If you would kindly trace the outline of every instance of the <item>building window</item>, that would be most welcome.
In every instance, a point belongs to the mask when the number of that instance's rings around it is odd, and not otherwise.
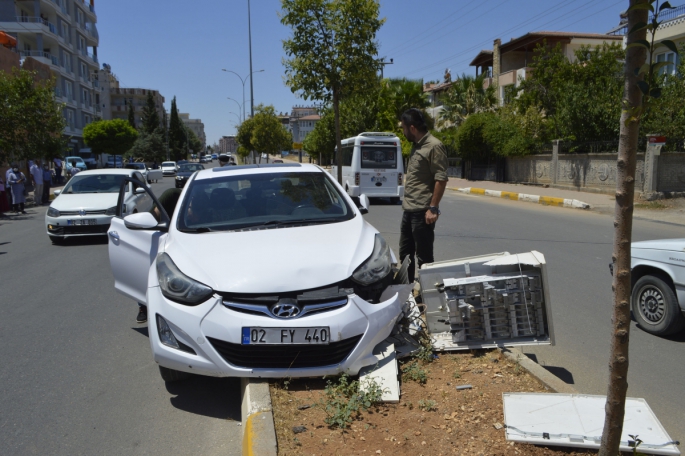
[[[67,109],[67,123],[71,129],[75,128],[75,118],[74,111],[70,109]]]
[[[65,93],[67,97],[68,100],[72,100],[73,98],[73,86],[72,82],[68,81],[65,81]]]
[[[80,62],[79,67],[79,73],[82,78],[87,79],[87,77],[88,73],[86,65],[82,62]]]
[[[671,75],[676,74],[678,63],[679,65],[679,56],[672,52],[665,52],[667,53],[660,54],[656,56],[656,62],[670,62],[666,65],[665,65],[658,70],[660,75],[666,74]]]

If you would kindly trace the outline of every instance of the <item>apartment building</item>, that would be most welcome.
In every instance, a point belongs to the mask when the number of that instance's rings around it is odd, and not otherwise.
[[[493,50],[481,50],[469,65],[476,68],[476,76],[486,73],[484,88],[495,85],[500,104],[504,104],[506,86],[513,86],[518,87],[520,81],[529,77],[532,69],[528,66],[532,63],[535,48],[544,43],[549,48],[553,48],[559,44],[564,55],[571,61],[575,61],[575,51],[584,46],[599,46],[605,43],[622,43],[623,38],[620,36],[604,34],[545,31],[531,32],[517,38],[513,38],[503,45],[500,39],[494,40]]]
[[[311,106],[295,106],[292,110],[289,121],[289,130],[291,131],[294,142],[299,143],[303,142],[306,137],[314,128],[320,117],[316,108]]]
[[[221,154],[228,154],[226,153],[236,154],[238,145],[236,140],[236,136],[232,135],[227,136],[222,136],[219,141],[219,149]]]
[[[94,77],[99,67],[97,52],[99,38],[96,26],[97,19],[93,0],[86,2],[82,0],[0,0],[0,28],[17,40],[16,48],[21,58],[30,57],[50,67],[56,82],[55,94],[58,101],[65,103],[63,112],[67,125],[63,134],[71,137],[69,146],[75,153],[85,146],[82,135],[82,128],[102,114],[99,104],[95,102],[99,87],[98,80]]]
[[[659,21],[663,21],[657,30],[654,38],[657,45],[654,52],[655,62],[667,62],[669,63],[660,69],[661,74],[667,73],[674,74],[680,61],[679,55],[662,44],[658,44],[664,40],[672,40],[679,49],[685,44],[685,4],[672,9],[662,11],[659,16]],[[621,19],[618,26],[609,31],[608,34],[625,38],[628,32],[627,23],[627,16],[625,13],[621,15]],[[647,41],[651,42],[652,35],[650,31],[647,32]],[[651,24],[652,17],[649,20]]]
[[[193,131],[203,145],[206,145],[206,138],[204,129],[204,125],[200,119],[190,119],[189,114],[187,113],[179,113],[179,117],[180,119],[186,127]]]

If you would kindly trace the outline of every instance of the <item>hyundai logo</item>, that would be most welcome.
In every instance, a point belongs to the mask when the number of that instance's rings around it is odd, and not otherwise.
[[[281,299],[280,301],[272,306],[270,310],[273,315],[277,318],[288,319],[295,318],[301,314],[301,308],[297,305],[296,300],[292,299]]]
[[[85,216],[86,214],[86,210],[84,209],[80,209],[78,212],[80,216]]]

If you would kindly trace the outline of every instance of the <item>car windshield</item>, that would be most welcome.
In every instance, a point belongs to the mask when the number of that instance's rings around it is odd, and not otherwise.
[[[205,169],[204,166],[197,164],[185,164],[180,166],[180,172],[193,172]]]
[[[125,175],[103,174],[97,175],[85,175],[83,176],[77,175],[71,178],[65,187],[62,193],[71,194],[94,193],[118,193],[122,182],[126,176]]]
[[[161,166],[166,167],[176,166],[177,165],[173,162],[163,162]]]
[[[330,179],[323,173],[312,173],[294,172],[228,176],[193,181],[187,191],[179,213],[177,226],[180,231],[198,233],[213,231],[227,231],[259,228],[271,228],[340,222],[354,218],[354,213]]]
[[[131,164],[127,164],[125,167],[125,168],[130,169],[145,169],[145,165],[141,163],[135,163]]]
[[[80,157],[67,157],[66,160],[69,164],[70,163],[73,161],[80,163],[83,162],[82,158]]]

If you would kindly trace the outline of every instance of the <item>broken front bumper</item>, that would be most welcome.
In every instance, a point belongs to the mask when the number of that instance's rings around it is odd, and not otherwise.
[[[339,308],[290,320],[280,320],[263,315],[241,312],[223,305],[223,298],[216,295],[203,304],[193,307],[184,306],[170,301],[163,297],[158,287],[150,287],[147,292],[149,335],[154,359],[160,365],[175,370],[217,377],[316,377],[344,373],[356,375],[362,367],[378,362],[372,353],[374,347],[389,336],[400,314],[407,297],[396,293],[376,304],[371,304],[354,294],[347,296],[348,303]],[[255,328],[298,328],[329,327],[331,343],[315,345],[279,344],[263,345],[242,345],[242,329]],[[161,343],[157,326],[157,314],[163,317],[182,346],[180,350]]]

